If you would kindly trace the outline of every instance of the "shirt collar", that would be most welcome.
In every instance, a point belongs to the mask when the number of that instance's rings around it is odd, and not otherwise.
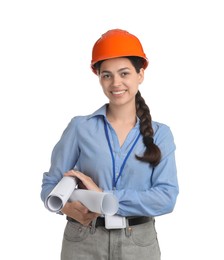
[[[93,117],[100,116],[104,116],[106,119],[106,112],[107,104],[105,104],[97,110],[95,112],[88,116],[88,120],[89,119]]]
[[[109,104],[105,104],[97,110],[95,112],[88,116],[88,120],[89,119],[93,117],[100,116],[104,116],[106,119],[106,113],[107,105]],[[140,120],[137,116],[137,121],[136,126],[139,126],[140,122]]]

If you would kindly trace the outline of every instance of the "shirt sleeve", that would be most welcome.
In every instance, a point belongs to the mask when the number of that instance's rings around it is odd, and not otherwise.
[[[55,146],[52,152],[51,159],[51,165],[49,171],[43,174],[41,194],[41,198],[44,203],[49,194],[61,179],[63,177],[64,173],[74,168],[79,156],[78,142],[76,126],[77,126],[77,118],[73,118],[68,125],[64,131],[59,141]]]
[[[162,153],[162,158],[160,162],[153,170],[151,181],[151,187],[147,190],[140,190],[127,189],[117,190],[113,191],[114,195],[118,198],[119,202],[119,209],[118,214],[124,216],[156,216],[166,214],[172,212],[174,208],[179,190],[177,176],[177,172],[175,158],[175,149],[176,149],[172,133],[168,126],[163,126],[155,135],[155,140],[157,144],[160,148]]]

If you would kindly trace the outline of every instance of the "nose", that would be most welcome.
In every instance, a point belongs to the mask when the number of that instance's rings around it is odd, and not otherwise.
[[[113,82],[112,83],[113,87],[119,87],[121,84],[121,77],[118,75],[114,75],[113,78]]]

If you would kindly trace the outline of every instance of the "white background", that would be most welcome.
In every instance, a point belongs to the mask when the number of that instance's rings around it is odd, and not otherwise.
[[[44,207],[40,197],[42,174],[49,169],[51,151],[70,120],[73,116],[91,113],[107,101],[103,95],[96,76],[90,71],[91,50],[94,43],[103,33],[112,28],[124,29],[136,35],[141,41],[150,63],[145,73],[145,80],[140,89],[151,110],[153,119],[168,124],[173,132],[177,148],[176,153],[180,192],[174,212],[157,218],[156,224],[162,253],[162,260],[175,260],[224,259],[223,244],[224,225],[223,200],[223,154],[224,136],[223,113],[224,61],[224,9],[221,0],[190,0],[186,1],[176,0],[145,1],[115,0],[111,1],[91,0],[74,1],[24,0],[16,1],[4,0],[0,2],[0,126],[1,211],[0,233],[1,243],[0,259],[7,259],[59,260],[62,237],[66,218],[48,212]]]

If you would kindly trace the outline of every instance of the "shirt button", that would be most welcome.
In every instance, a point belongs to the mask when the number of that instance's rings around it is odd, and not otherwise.
[[[116,177],[120,176],[119,175],[119,173],[116,173]]]

